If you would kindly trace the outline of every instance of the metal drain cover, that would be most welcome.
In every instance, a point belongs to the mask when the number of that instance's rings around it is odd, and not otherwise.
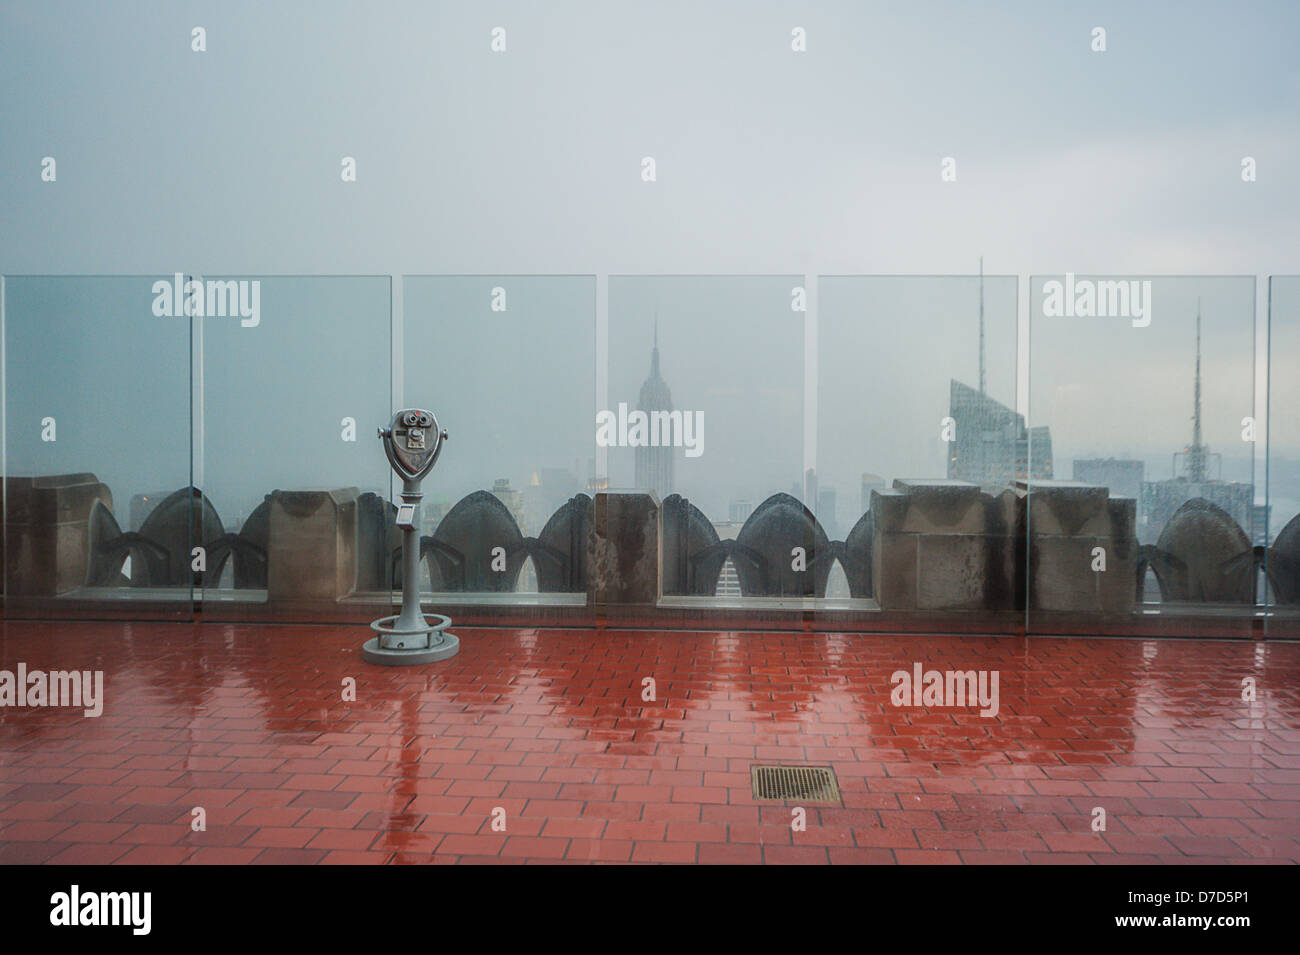
[[[782,801],[797,800],[805,802],[818,802],[839,803],[841,800],[835,775],[831,767],[813,766],[773,766],[751,765],[751,779],[753,795],[757,800],[772,801]]]

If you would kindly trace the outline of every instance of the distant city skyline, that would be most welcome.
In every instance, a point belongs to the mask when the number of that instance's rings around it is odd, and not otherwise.
[[[866,472],[894,478],[947,473],[940,426],[955,378],[1051,431],[1056,473],[1070,473],[1073,459],[1141,458],[1149,480],[1166,477],[1189,423],[1186,323],[1201,295],[1206,323],[1204,440],[1222,456],[1224,479],[1261,481],[1264,447],[1239,441],[1240,419],[1251,414],[1278,458],[1300,457],[1299,390],[1285,370],[1300,352],[1300,301],[1283,287],[1275,297],[1273,420],[1266,420],[1266,275],[1300,274],[1300,182],[1287,173],[1300,158],[1294,43],[1300,8],[1263,1],[1242,17],[1203,2],[1100,6],[1111,48],[1092,53],[1089,22],[1069,7],[1020,2],[983,9],[944,0],[922,6],[798,2],[745,10],[664,0],[653,16],[607,4],[578,5],[561,30],[545,6],[508,0],[492,8],[510,32],[510,53],[492,55],[482,12],[453,3],[228,5],[203,11],[210,49],[197,55],[172,17],[140,17],[128,31],[112,7],[63,8],[13,0],[1,7],[0,271],[7,275],[7,469],[96,469],[123,507],[133,494],[199,483],[225,515],[245,513],[275,484],[390,486],[370,432],[401,402],[434,406],[453,435],[428,490],[451,500],[504,476],[521,489],[538,467],[574,467],[579,483],[635,484],[634,453],[593,448],[593,414],[635,397],[645,374],[644,332],[659,313],[676,405],[703,412],[711,442],[700,460],[676,460],[675,487],[714,515],[798,484],[813,467],[846,521]],[[169,277],[179,270],[264,279],[258,326],[202,325],[205,400],[195,452],[189,453],[191,329],[178,317],[136,323],[134,297],[71,308],[32,300],[36,274]],[[1157,306],[1151,327],[1030,319],[1044,279],[1067,273],[1151,277]],[[263,430],[277,408],[316,415],[294,431],[313,451],[289,454]],[[981,389],[975,317],[983,257],[988,387]],[[27,424],[58,405],[59,444],[46,448]],[[64,329],[65,351],[37,364],[51,320]],[[81,439],[66,401],[74,396],[99,431]],[[506,276],[509,308],[493,312],[490,293]],[[795,23],[808,31],[806,53],[789,48]],[[790,311],[793,286],[809,295],[807,314]],[[344,416],[358,423],[354,445],[338,440]],[[180,133],[157,118],[200,116]],[[44,158],[57,159],[57,181],[41,179]],[[1257,180],[1242,180],[1242,158],[1257,162]],[[356,161],[356,181],[340,178],[344,157]],[[655,181],[641,178],[645,157],[656,159]],[[336,285],[289,277],[335,275]]]

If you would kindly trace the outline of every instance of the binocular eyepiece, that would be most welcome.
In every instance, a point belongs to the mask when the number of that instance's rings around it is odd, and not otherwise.
[[[419,408],[399,410],[394,416],[389,429],[379,429],[379,435],[392,467],[405,482],[419,482],[431,469],[439,456],[442,442],[447,438],[447,434],[439,429],[436,418],[432,412]]]

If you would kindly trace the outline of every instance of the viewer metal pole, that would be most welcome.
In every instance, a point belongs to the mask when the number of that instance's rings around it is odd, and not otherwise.
[[[376,635],[363,646],[362,655],[367,662],[383,665],[402,665],[435,662],[455,655],[459,650],[459,638],[445,630],[451,623],[450,618],[439,614],[426,615],[421,611],[419,594],[421,482],[436,462],[448,434],[440,430],[433,412],[421,409],[404,409],[395,415],[388,429],[379,429],[379,435],[391,465],[403,482],[395,524],[402,532],[402,602],[400,614],[373,621],[370,626]]]

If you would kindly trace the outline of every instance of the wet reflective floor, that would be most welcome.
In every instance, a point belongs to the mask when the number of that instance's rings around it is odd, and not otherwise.
[[[360,660],[364,626],[0,622],[0,697],[24,671],[99,670],[105,679],[101,715],[89,718],[82,707],[0,706],[0,863],[452,863],[456,862],[811,863],[1231,863],[1300,861],[1300,645],[1280,643],[745,632],[459,629],[462,653],[447,662],[412,668],[373,667]],[[750,790],[752,764],[831,766],[839,783],[839,803],[759,802]],[[984,700],[960,699],[966,684],[946,673],[968,674]],[[921,687],[903,684],[919,671]]]

